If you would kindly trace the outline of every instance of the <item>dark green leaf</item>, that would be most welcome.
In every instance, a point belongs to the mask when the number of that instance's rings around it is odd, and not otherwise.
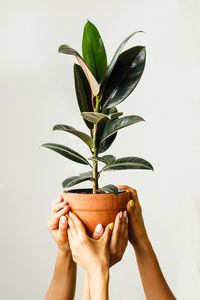
[[[68,132],[78,137],[85,143],[88,145],[91,150],[93,147],[93,142],[92,138],[88,135],[80,131],[78,131],[74,128],[70,126],[61,124],[60,124],[53,126],[53,130],[59,130],[63,131]]]
[[[108,117],[107,116],[103,118],[98,122],[97,126],[96,135],[96,143],[95,145],[98,150],[99,148],[99,147],[102,141],[102,137],[103,137],[107,122],[109,121]]]
[[[90,180],[92,181],[92,172],[88,172],[86,173],[82,173],[78,176],[73,176],[66,179],[62,182],[63,189],[64,188],[68,188],[82,182]]]
[[[101,85],[101,90],[103,90],[106,83],[112,71],[119,56],[123,48],[129,39],[137,33],[142,32],[143,31],[137,31],[132,33],[126,38],[125,39],[119,46],[116,51],[107,69],[106,75]]]
[[[141,158],[135,157],[123,157],[125,158],[120,158],[114,161],[114,163],[108,166],[105,166],[103,169],[103,171],[117,170],[136,169],[144,169],[153,170],[153,166],[147,161]]]
[[[82,69],[79,65],[75,64],[74,65],[74,77],[76,94],[80,111],[82,112],[93,111],[91,96],[91,92],[89,84],[87,79]],[[92,130],[93,126],[93,124],[85,120],[84,120],[89,129]]]
[[[99,85],[97,81],[93,75],[89,68],[81,56],[76,50],[72,48],[68,45],[61,45],[58,50],[61,54],[62,53],[70,55],[74,55],[78,61],[82,68],[87,78],[92,92],[94,96],[98,95],[99,91]]]
[[[144,121],[144,119],[138,116],[132,115],[131,116],[127,116],[120,118],[112,120],[109,120],[106,125],[106,129],[105,129],[102,141],[103,141],[110,136],[117,132],[118,130],[131,125],[137,123],[141,121]]]
[[[109,107],[116,106],[127,98],[136,87],[142,75],[145,66],[146,54],[145,47],[141,46],[137,46],[129,49],[121,54],[118,59],[108,80],[104,89],[102,104],[103,107]]]
[[[109,184],[111,185],[107,185],[99,189],[102,190],[108,193],[117,195],[118,193],[118,189],[115,185]]]
[[[91,160],[99,161],[106,164],[106,165],[110,165],[110,164],[114,163],[115,159],[116,159],[115,156],[111,155],[104,155],[106,156],[98,157],[92,157],[88,159]]]
[[[106,138],[102,143],[100,139],[101,144],[99,149],[99,153],[103,153],[104,152],[111,146],[115,139],[117,135],[117,132],[107,138]],[[114,107],[110,108],[105,108],[102,110],[102,114],[103,113],[107,115],[110,115],[116,113],[117,113],[117,109]]]
[[[81,114],[83,118],[91,122],[92,123],[96,124],[101,120],[105,118],[108,119],[108,116],[104,114],[96,112],[82,112]]]
[[[99,149],[99,153],[102,153],[109,149],[112,144],[114,141],[117,135],[117,132],[107,138],[103,141],[102,142]]]
[[[43,144],[42,146],[50,149],[54,151],[71,160],[81,164],[88,165],[89,165],[89,163],[86,158],[85,158],[81,155],[72,149],[63,145],[52,143],[45,143],[47,144]]]
[[[118,118],[118,117],[123,115],[123,112],[117,112],[115,113],[114,113],[110,115],[109,116],[111,120]]]
[[[107,66],[107,59],[105,50],[103,42],[99,33],[96,27],[91,22],[87,21],[84,28],[82,43],[82,52],[84,61],[85,61],[96,79],[99,83],[102,80],[106,70]]]

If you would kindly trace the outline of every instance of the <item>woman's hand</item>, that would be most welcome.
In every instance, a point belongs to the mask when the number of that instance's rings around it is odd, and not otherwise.
[[[122,212],[122,211],[117,214],[113,231],[109,244],[108,249],[109,249],[110,263],[110,267],[119,262],[122,258],[126,248],[128,241],[128,220],[127,211]],[[101,238],[102,234],[103,234],[104,230],[103,226],[100,224],[98,224],[94,232],[92,237],[93,239],[97,239]]]
[[[67,233],[67,229],[68,225],[67,223],[67,219],[64,215],[69,211],[70,207],[69,207],[68,203],[64,202],[62,196],[60,196],[54,201],[53,202],[51,208],[51,214],[50,219],[48,223],[48,228],[53,237],[57,244],[60,250],[66,253],[70,252],[70,250]]]
[[[96,270],[99,266],[99,269],[108,269],[109,265],[109,261],[108,244],[114,224],[112,223],[107,226],[103,235],[99,240],[95,240],[91,238],[87,235],[84,227],[82,223],[79,219],[74,213],[70,212],[68,217],[68,221],[69,227],[67,231],[71,250],[74,261],[79,264],[88,272],[89,276],[95,271],[94,269],[94,265]]]
[[[139,202],[136,190],[130,187],[125,185],[118,186],[119,189],[122,189],[130,192],[130,200],[127,205],[127,209],[129,220],[129,240],[131,244],[135,247],[140,247],[144,245],[149,244],[149,241],[147,233],[145,227],[142,215],[142,210],[140,205]]]

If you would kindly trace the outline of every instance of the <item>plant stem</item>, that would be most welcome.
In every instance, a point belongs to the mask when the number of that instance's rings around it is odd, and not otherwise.
[[[98,189],[98,163],[97,161],[93,161],[93,194],[96,194]],[[93,141],[93,157],[97,157],[98,155],[98,149],[96,147],[96,136],[97,128],[97,124],[94,124],[94,128]],[[96,98],[96,105],[94,111],[94,112],[98,112],[100,107],[100,103],[98,95]]]

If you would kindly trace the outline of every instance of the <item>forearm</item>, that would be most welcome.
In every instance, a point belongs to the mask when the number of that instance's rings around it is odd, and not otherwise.
[[[74,299],[74,295],[76,282],[76,264],[73,262],[71,254],[63,253],[63,252],[59,250],[57,256],[54,272],[52,280],[44,300],[70,300]]]
[[[91,299],[94,300],[107,300],[109,299],[108,294],[109,276],[109,268],[102,268],[98,270],[94,270],[92,274],[88,275],[90,276],[90,291]]]
[[[134,248],[135,252],[138,266],[143,286],[146,297],[147,300],[174,300],[176,299],[172,293],[163,275],[156,256],[151,244],[149,240],[148,240],[135,247]]]
[[[90,292],[90,285],[89,276],[87,271],[85,271],[84,278],[83,288],[82,291],[81,300],[89,300],[91,299]]]

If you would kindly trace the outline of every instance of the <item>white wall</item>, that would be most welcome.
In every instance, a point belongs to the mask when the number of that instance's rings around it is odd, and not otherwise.
[[[0,17],[1,54],[0,69],[0,78],[1,107],[0,112],[1,148],[0,189],[1,207],[0,211],[1,245],[0,265],[1,279],[0,298],[6,300],[42,299],[49,284],[56,255],[56,247],[46,228],[49,215],[50,204],[61,191],[61,181],[67,177],[85,169],[48,150],[38,147],[45,142],[59,142],[80,150],[84,155],[88,155],[87,150],[75,137],[61,133],[52,133],[52,126],[58,123],[64,123],[84,129],[84,123],[79,124],[80,120],[74,89],[72,66],[75,58],[56,53],[58,46],[63,43],[67,43],[81,51],[82,30],[87,18],[97,26],[103,38],[110,60],[117,46],[130,32],[143,29],[147,35],[137,37],[129,42],[128,47],[141,43],[147,45],[147,63],[143,78],[132,95],[118,107],[127,114],[138,114],[145,118],[146,123],[135,125],[120,132],[115,143],[109,152],[117,156],[136,155],[147,159],[155,166],[155,172],[145,171],[135,171],[106,174],[101,183],[129,184],[138,190],[147,228],[161,265],[169,284],[179,300],[200,299],[199,281],[200,277],[200,204],[199,177],[200,123],[199,116],[200,40],[200,1],[191,0],[89,1],[68,1],[36,0],[22,1],[1,0]],[[142,289],[134,256],[132,250],[128,248],[122,262],[111,270],[110,299],[145,299]],[[80,270],[76,298],[80,300],[80,292],[83,274]]]

